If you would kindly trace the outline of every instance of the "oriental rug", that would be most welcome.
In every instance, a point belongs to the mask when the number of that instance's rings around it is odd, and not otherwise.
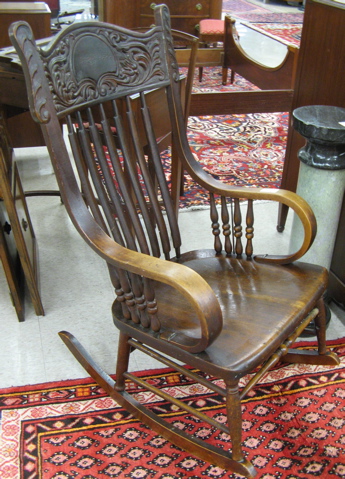
[[[288,127],[288,113],[256,113],[258,114],[215,116],[189,117],[187,133],[190,145],[193,152],[204,169],[216,178],[230,185],[243,186],[252,186],[278,188],[281,182],[284,161]],[[203,80],[200,84],[197,78],[197,71],[193,87],[193,92],[225,91],[240,91],[257,89],[257,87],[237,74],[234,83],[225,86],[221,86],[221,67],[204,68]],[[205,192],[193,181],[189,175],[185,173],[184,195],[180,197],[180,208],[198,208],[209,204],[208,197]],[[169,186],[171,178],[170,155],[168,151],[164,156],[165,170]]]
[[[243,477],[199,460],[156,434],[139,422],[107,396],[103,390],[90,379],[82,379],[0,390],[1,427],[0,432],[0,478],[5,479],[92,479],[106,478],[153,479],[211,478],[238,479]],[[328,343],[342,359],[341,365],[332,369],[320,366],[279,364],[269,372],[243,401],[243,443],[246,456],[252,461],[258,472],[256,479],[336,479],[345,477],[345,338]],[[221,423],[226,419],[222,399],[216,394],[168,369],[141,372],[137,374],[208,413]],[[187,413],[183,413],[151,393],[144,392],[131,382],[128,387],[138,400],[143,401],[175,426],[226,448],[230,445],[228,435],[212,429]],[[244,377],[243,384],[249,379]]]
[[[291,44],[295,46],[299,47],[301,36],[303,23],[244,23],[247,27],[259,32],[263,34],[267,33],[272,35],[286,44]]]
[[[203,168],[214,177],[229,185],[279,188],[281,182],[287,137],[288,119],[288,113],[260,113],[258,114],[199,117],[190,117],[188,123],[188,137],[191,148]],[[208,204],[208,197],[200,187],[186,173],[185,180],[184,196],[180,198],[180,208],[195,207]],[[167,163],[166,168],[169,182],[169,167]]]
[[[238,19],[245,20],[249,22],[262,22],[266,23],[270,22],[281,23],[302,23],[304,14],[302,13],[278,13],[272,12],[269,8],[249,2],[245,0],[223,0],[222,7],[223,14],[228,14]]]
[[[303,23],[304,13],[271,13],[273,12],[265,13],[250,13],[252,12],[246,13],[233,13],[229,12],[230,15],[240,20],[244,20],[248,22],[263,23]]]
[[[270,10],[261,6],[257,5],[245,0],[223,0],[222,5],[222,13],[238,14],[247,12],[254,13],[262,13],[262,14],[271,12]]]

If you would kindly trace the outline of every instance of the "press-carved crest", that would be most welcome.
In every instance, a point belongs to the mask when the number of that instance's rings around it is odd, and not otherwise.
[[[86,102],[119,94],[122,88],[138,88],[143,82],[157,84],[167,79],[162,67],[159,38],[154,34],[148,36],[146,42],[138,41],[136,36],[131,37],[120,31],[95,26],[92,30],[88,29],[77,33],[73,31],[61,38],[52,51],[45,53],[45,64],[46,74],[54,99],[55,105],[58,111]],[[93,52],[97,51],[96,60]]]

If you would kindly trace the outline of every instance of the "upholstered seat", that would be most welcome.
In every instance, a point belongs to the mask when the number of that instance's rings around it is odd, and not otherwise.
[[[202,19],[199,24],[199,38],[201,43],[205,46],[215,46],[219,43],[225,44],[224,43],[225,25],[225,21],[220,19]],[[223,65],[222,74],[222,82],[224,86],[227,82],[227,74],[228,68],[225,69]],[[203,68],[201,65],[199,68],[199,81],[202,81]],[[231,83],[233,83],[235,71],[231,71]]]

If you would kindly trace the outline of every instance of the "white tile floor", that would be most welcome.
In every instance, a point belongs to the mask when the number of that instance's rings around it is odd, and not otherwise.
[[[110,309],[114,296],[105,264],[87,247],[74,229],[59,199],[55,197],[34,197],[27,200],[39,247],[41,287],[42,299],[46,315],[38,318],[28,300],[25,322],[19,323],[9,297],[7,283],[0,266],[0,388],[58,380],[84,377],[88,374],[76,362],[58,336],[58,331],[67,330],[75,335],[104,369],[114,373],[118,335],[112,321]],[[16,150],[16,155],[25,189],[50,188],[55,181],[45,148]],[[259,205],[259,216],[264,219],[264,228],[271,241],[256,245],[256,252],[272,251],[283,248],[288,251],[292,215],[289,215],[287,227],[283,235],[276,232],[277,209],[268,202]],[[181,212],[180,217],[186,248],[205,246],[205,235],[202,225],[206,221],[205,229],[209,238],[209,221],[206,211]],[[333,339],[345,336],[345,312],[332,304],[333,315],[328,331],[328,337]],[[132,359],[134,369],[146,369],[158,365],[136,352]],[[270,42],[263,47],[263,51],[271,51]],[[261,233],[257,227],[256,232],[258,239]],[[255,225],[263,223],[259,219]]]

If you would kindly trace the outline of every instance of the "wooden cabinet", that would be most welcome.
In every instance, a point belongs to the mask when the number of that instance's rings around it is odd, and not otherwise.
[[[345,19],[345,4],[330,0],[307,0],[306,2],[302,34],[292,106],[292,110],[305,105],[325,105],[345,107],[344,69],[345,59],[345,37],[344,33]],[[345,250],[344,246],[345,234],[345,200],[342,208],[330,272],[329,295],[345,306]],[[299,166],[298,151],[305,143],[305,139],[290,124],[289,128],[282,184],[282,187],[295,192],[298,179]],[[278,219],[278,226],[284,225],[287,211],[285,208]]]
[[[149,0],[136,0],[129,2],[126,0],[99,0],[98,5],[99,16],[101,20],[123,26],[128,28],[145,27],[149,27],[154,22],[153,13],[153,9],[156,3]],[[221,18],[222,10],[222,0],[165,0],[164,3],[168,6],[171,16],[172,28],[195,35],[198,35],[198,26],[201,19],[208,18]]]
[[[60,10],[60,4],[59,0],[44,0],[44,4],[45,2],[48,6],[50,10],[53,17],[56,17],[58,14]],[[21,2],[22,4],[23,0],[9,0],[12,2],[17,2],[15,3]],[[26,0],[26,2],[35,2],[38,0]],[[8,2],[8,0],[4,0],[2,1]]]
[[[47,4],[43,2],[0,2],[0,48],[11,46],[11,44],[8,33],[8,29],[11,24],[16,21],[22,20],[26,21],[30,24],[36,39],[48,37],[51,35],[51,12]]]
[[[16,310],[19,322],[24,320],[25,291],[27,289],[30,295],[37,315],[44,315],[39,289],[37,244],[18,170],[13,158],[13,150],[9,143],[5,120],[2,110],[0,108],[0,260],[3,266],[13,304]]]
[[[309,105],[325,105],[345,107],[344,69],[345,59],[345,37],[344,33],[345,19],[345,4],[330,0],[306,0],[303,26],[292,105],[292,110],[298,107]],[[292,191],[296,191],[299,167],[298,151],[305,144],[305,140],[294,129],[290,123],[289,128],[283,178],[281,187]]]

